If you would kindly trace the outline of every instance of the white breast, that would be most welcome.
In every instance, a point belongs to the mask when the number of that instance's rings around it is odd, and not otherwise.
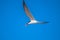
[[[33,24],[39,22],[35,20],[30,20],[32,21],[27,24]]]

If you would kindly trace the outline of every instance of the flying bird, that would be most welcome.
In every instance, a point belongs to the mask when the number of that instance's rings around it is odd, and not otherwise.
[[[32,24],[44,24],[49,22],[44,22],[36,20],[31,13],[26,5],[25,1],[23,0],[23,7],[26,14],[28,16],[30,20],[30,22],[29,22],[25,25]]]

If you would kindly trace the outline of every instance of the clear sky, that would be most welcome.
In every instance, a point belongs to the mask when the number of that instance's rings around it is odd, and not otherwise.
[[[26,28],[25,23],[26,23],[30,20],[29,19],[26,15],[23,8],[22,1],[23,0],[0,0],[0,40],[60,40],[59,36],[60,38],[60,24],[59,26],[60,22],[59,24],[60,20],[60,0],[25,0],[26,4],[28,7],[30,11],[37,20],[42,21],[47,21],[50,23],[46,24],[36,24],[28,25]]]

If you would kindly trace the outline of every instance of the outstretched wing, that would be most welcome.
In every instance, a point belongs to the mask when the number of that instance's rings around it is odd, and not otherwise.
[[[29,20],[34,20],[34,18],[28,9],[24,1],[25,0],[23,0],[23,4],[24,10],[29,18],[31,19]]]

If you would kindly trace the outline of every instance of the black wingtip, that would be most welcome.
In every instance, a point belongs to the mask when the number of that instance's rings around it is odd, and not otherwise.
[[[25,5],[25,1],[23,0],[23,5]]]
[[[44,22],[41,24],[46,24],[50,22]]]

